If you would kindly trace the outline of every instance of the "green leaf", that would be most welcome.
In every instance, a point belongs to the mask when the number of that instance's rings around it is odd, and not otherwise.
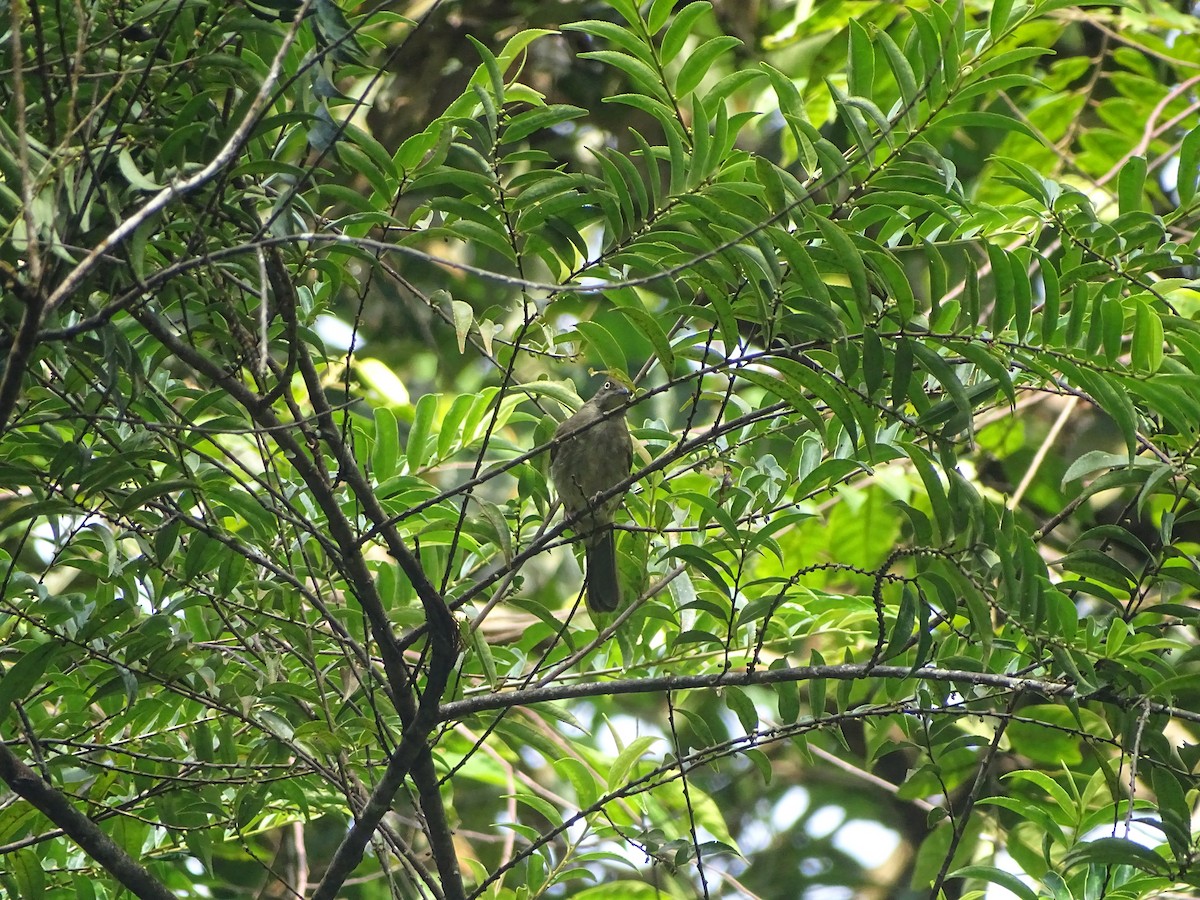
[[[1064,871],[1081,865],[1115,866],[1126,865],[1152,874],[1165,875],[1170,871],[1167,862],[1150,849],[1139,843],[1126,838],[1108,837],[1091,841],[1081,842],[1071,849],[1063,859],[1062,864]]]
[[[883,48],[885,57],[896,81],[904,107],[903,123],[908,124],[914,120],[914,115],[920,95],[916,77],[909,61],[899,47],[887,32],[878,30],[875,34],[875,42]]]
[[[813,403],[799,390],[792,384],[769,374],[752,370],[743,370],[739,373],[739,378],[757,386],[783,399],[812,424],[819,434],[824,434],[825,422]]]
[[[756,729],[759,721],[757,709],[746,693],[737,687],[724,687],[721,692],[724,700],[729,709],[734,712],[746,734],[752,734]]]
[[[675,79],[675,96],[683,97],[695,90],[705,75],[709,73],[717,59],[722,55],[742,43],[739,39],[726,35],[707,39],[687,57]]]
[[[1200,179],[1200,124],[1188,132],[1184,137],[1180,145],[1178,167],[1179,172],[1177,190],[1179,194],[1181,207],[1189,207],[1196,195],[1197,186]]]
[[[646,16],[647,28],[648,33],[655,34],[665,26],[679,0],[654,0]]]
[[[1016,393],[1013,386],[1011,375],[1007,367],[1008,359],[1001,361],[996,358],[988,347],[972,342],[966,342],[956,346],[960,353],[974,364],[992,380],[999,385],[1009,403],[1010,407],[1016,407]]]
[[[1080,281],[1074,284],[1064,340],[1066,346],[1073,347],[1078,345],[1083,332],[1083,327],[1086,321],[1090,305],[1089,290],[1086,283]]]
[[[973,404],[964,386],[953,369],[941,355],[921,341],[912,341],[911,346],[915,358],[923,370],[931,374],[945,390],[959,415],[948,423],[947,431],[954,433],[970,429]],[[922,415],[918,421],[924,424],[934,423],[939,417],[936,405],[928,412]]]
[[[475,47],[483,61],[483,66],[491,91],[490,98],[496,107],[502,107],[505,103],[505,87],[502,73],[503,69],[498,60],[488,47],[468,32],[467,37]],[[490,115],[491,130],[494,135],[496,128],[494,109]]]
[[[715,145],[710,129],[708,117],[702,98],[694,93],[691,99],[693,126],[691,134],[692,142],[692,157],[688,171],[687,184],[689,188],[696,188],[716,167],[712,152]],[[710,200],[704,195],[697,192],[686,198],[689,203],[700,204]],[[724,105],[719,108],[723,113]]]
[[[1152,772],[1152,783],[1158,803],[1161,823],[1169,845],[1180,866],[1189,866],[1191,855],[1192,812],[1179,779],[1165,767],[1155,766]]]
[[[384,402],[394,409],[407,405],[409,401],[409,395],[403,381],[398,377],[392,369],[379,360],[368,358],[362,358],[357,361],[355,372],[358,378]]]
[[[992,866],[978,865],[972,865],[957,869],[949,873],[948,878],[953,879],[977,879],[998,885],[1017,896],[1021,900],[1038,900],[1038,894],[1023,881],[1013,873]]]
[[[633,194],[626,182],[621,170],[613,160],[621,156],[614,152],[603,152],[595,156],[601,167],[603,177],[620,204],[620,218],[615,222],[609,222],[614,235],[621,235],[626,229],[631,230],[638,224],[638,215],[634,205]],[[635,184],[641,184],[639,179]]]
[[[21,848],[5,854],[5,872],[0,877],[8,876],[12,881],[13,896],[22,897],[32,897],[47,896],[47,883],[42,861],[34,850],[27,848]]]
[[[620,342],[613,335],[610,331],[600,324],[594,321],[584,321],[577,324],[576,328],[585,338],[590,348],[594,350],[603,363],[606,370],[614,372],[628,372],[628,363]]]
[[[118,169],[130,185],[136,189],[148,192],[156,192],[162,190],[164,186],[145,176],[138,168],[128,148],[122,147],[117,154]]]
[[[1064,486],[1075,480],[1091,474],[1101,469],[1108,469],[1127,466],[1130,460],[1126,455],[1115,454],[1099,450],[1090,450],[1079,457],[1069,466],[1060,483]]]
[[[409,473],[415,474],[421,470],[429,459],[432,445],[429,439],[432,432],[433,422],[439,402],[439,396],[435,394],[426,394],[419,399],[414,410],[414,420],[409,432],[405,451]]]
[[[188,489],[196,487],[196,483],[193,479],[185,478],[176,478],[163,481],[154,481],[132,491],[121,500],[118,506],[121,511],[126,512],[142,509],[152,500]]]
[[[937,117],[932,126],[938,129],[985,128],[1016,132],[1040,143],[1039,135],[1024,122],[1019,119],[993,112],[971,111],[973,112],[959,112]]]
[[[388,197],[394,192],[394,181],[389,179],[388,175],[376,164],[374,159],[359,147],[345,141],[336,143],[336,154],[338,159],[347,170],[360,174],[370,183],[372,188],[381,196]]]
[[[648,312],[640,306],[621,306],[620,311],[642,335],[648,339],[654,348],[655,354],[666,372],[672,372],[675,367],[675,354],[658,318]]]
[[[1111,365],[1116,362],[1122,353],[1125,335],[1125,310],[1124,305],[1118,297],[1101,295],[1099,303],[1099,318],[1101,329],[1101,341],[1106,361]]]
[[[609,791],[619,790],[625,787],[629,779],[629,775],[637,761],[657,742],[659,738],[648,736],[644,736],[635,739],[627,744],[621,751],[613,762],[609,769],[606,785]]]
[[[800,385],[806,390],[822,400],[833,413],[847,432],[852,442],[857,441],[858,424],[851,407],[839,386],[823,372],[818,372],[806,365],[787,358],[780,358],[775,361],[776,366],[789,383]]]
[[[1008,27],[1013,6],[1015,0],[997,0],[991,4],[988,21],[988,27],[992,40],[998,42],[1005,34]]]
[[[1046,345],[1052,345],[1058,325],[1061,301],[1058,277],[1052,264],[1044,257],[1038,254],[1039,268],[1042,279],[1044,301],[1041,312],[1041,344]]]
[[[1123,214],[1140,211],[1144,208],[1144,196],[1145,180],[1147,172],[1147,162],[1144,156],[1131,156],[1122,167],[1118,177],[1119,212]]]
[[[1090,394],[1100,408],[1111,417],[1117,425],[1125,441],[1130,459],[1136,455],[1137,437],[1136,414],[1128,391],[1123,388],[1118,381],[1104,374],[1095,372],[1083,366],[1076,366],[1070,361],[1059,358],[1057,364],[1071,380]]]
[[[899,209],[903,207],[912,207],[937,217],[952,225],[958,225],[957,220],[945,206],[945,201],[941,197],[918,194],[910,191],[886,190],[867,193],[859,202],[859,206],[882,205],[892,209]]]
[[[916,593],[905,583],[901,593],[901,599],[882,659],[889,659],[904,651],[909,640],[913,635],[917,617],[917,607],[918,601]]]
[[[512,117],[503,128],[500,137],[502,143],[514,143],[522,140],[537,132],[586,115],[587,111],[578,107],[562,104],[556,104],[550,106],[532,109]]]
[[[392,410],[387,407],[376,407],[373,411],[375,427],[375,441],[371,459],[373,475],[378,482],[382,482],[396,475],[399,456],[399,432],[397,420]]]
[[[641,221],[652,212],[649,201],[649,195],[643,175],[625,153],[609,152],[607,157],[619,172],[623,182],[630,189],[630,195],[635,204],[635,208],[629,222]]]
[[[663,66],[669,65],[681,52],[687,39],[695,27],[697,20],[711,9],[711,3],[706,0],[699,0],[683,7],[675,16],[663,37],[660,47],[660,54]]]
[[[580,809],[586,809],[592,806],[600,797],[602,785],[593,774],[591,769],[580,760],[573,757],[566,757],[554,761],[553,765],[557,772],[569,780],[575,792],[577,802]]]
[[[1146,300],[1140,299],[1136,301],[1132,341],[1132,362],[1134,367],[1148,374],[1155,374],[1162,364],[1164,352],[1164,333],[1162,320]]]
[[[823,237],[838,260],[849,281],[860,312],[864,315],[869,311],[871,302],[867,273],[863,258],[851,239],[834,223],[822,217],[817,217],[815,221]]]
[[[953,519],[943,484],[930,458],[923,449],[915,445],[905,443],[901,445],[916,469],[924,485],[932,508],[933,520],[940,532],[945,523],[951,523]]]
[[[800,702],[799,683],[790,679],[774,685],[780,722],[785,724],[794,722],[799,718]],[[771,668],[784,668],[787,664],[786,660],[778,660],[771,663]]]
[[[640,59],[619,51],[607,50],[597,50],[579,54],[580,58],[593,59],[620,70],[627,74],[635,87],[654,97],[667,102],[671,100],[664,88],[657,72]]]
[[[345,127],[345,136],[368,157],[373,165],[385,178],[388,186],[394,186],[397,175],[397,169],[392,157],[380,143],[369,133],[352,122],[348,122]]]
[[[330,51],[333,58],[339,62],[350,63],[361,61],[366,54],[358,42],[356,30],[351,26],[344,13],[334,0],[314,0],[316,31],[319,46]]]
[[[639,59],[649,65],[653,65],[654,59],[651,49],[637,34],[615,22],[591,19],[564,25],[563,31],[578,31],[599,37],[620,48],[625,52]]]
[[[630,25],[636,26],[642,22],[635,0],[608,0],[608,4],[614,8]]]
[[[874,50],[866,30],[858,20],[851,18],[848,24],[848,42],[847,83],[851,94],[866,98],[873,96],[875,69]]]
[[[1013,291],[1013,315],[1016,339],[1023,343],[1027,338],[1033,310],[1033,293],[1029,275],[1029,252],[1022,248],[1009,255],[1010,275]]]
[[[62,653],[66,650],[56,641],[50,640],[38,644],[22,654],[4,673],[0,680],[0,723],[6,719],[13,703],[23,700],[36,683],[40,680],[55,656]]]
[[[863,334],[862,355],[862,363],[863,381],[867,389],[868,395],[873,396],[879,391],[883,384],[887,369],[883,347],[877,331],[873,329],[866,329]]]

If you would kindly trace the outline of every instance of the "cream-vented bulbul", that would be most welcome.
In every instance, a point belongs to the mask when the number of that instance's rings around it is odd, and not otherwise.
[[[632,442],[623,412],[612,412],[623,407],[630,395],[629,389],[614,380],[608,380],[576,413],[562,422],[555,431],[555,444],[551,450],[551,476],[568,518],[578,515],[572,526],[585,545],[585,584],[588,607],[593,611],[610,612],[616,609],[620,599],[613,519],[622,501],[623,491],[596,504],[595,499],[628,477],[632,460]]]

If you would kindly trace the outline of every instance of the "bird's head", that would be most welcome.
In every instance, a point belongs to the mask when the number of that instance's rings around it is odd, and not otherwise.
[[[630,390],[620,382],[610,378],[604,382],[592,398],[591,402],[602,411],[606,412],[617,408],[626,403],[630,396]]]

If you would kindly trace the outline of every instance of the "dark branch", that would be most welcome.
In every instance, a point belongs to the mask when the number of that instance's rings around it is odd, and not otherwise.
[[[120,882],[129,891],[143,900],[177,900],[176,896],[110,838],[98,824],[76,809],[63,794],[50,785],[12,753],[7,744],[0,742],[0,777],[17,794],[22,797],[49,819],[71,838],[93,859]]]

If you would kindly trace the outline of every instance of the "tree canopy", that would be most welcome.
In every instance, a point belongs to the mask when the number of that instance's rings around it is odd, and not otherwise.
[[[660,0],[337,3],[332,0],[101,0],[91,5],[9,0],[0,54],[0,780],[0,883],[13,897],[616,898],[673,897],[1164,897],[1200,887],[1196,820],[1200,683],[1197,455],[1200,450],[1200,24],[1164,1],[1089,6],[1056,0],[904,3]],[[627,383],[634,458],[616,524],[622,605],[610,616],[584,609],[580,543],[547,478],[555,427],[607,378]]]

